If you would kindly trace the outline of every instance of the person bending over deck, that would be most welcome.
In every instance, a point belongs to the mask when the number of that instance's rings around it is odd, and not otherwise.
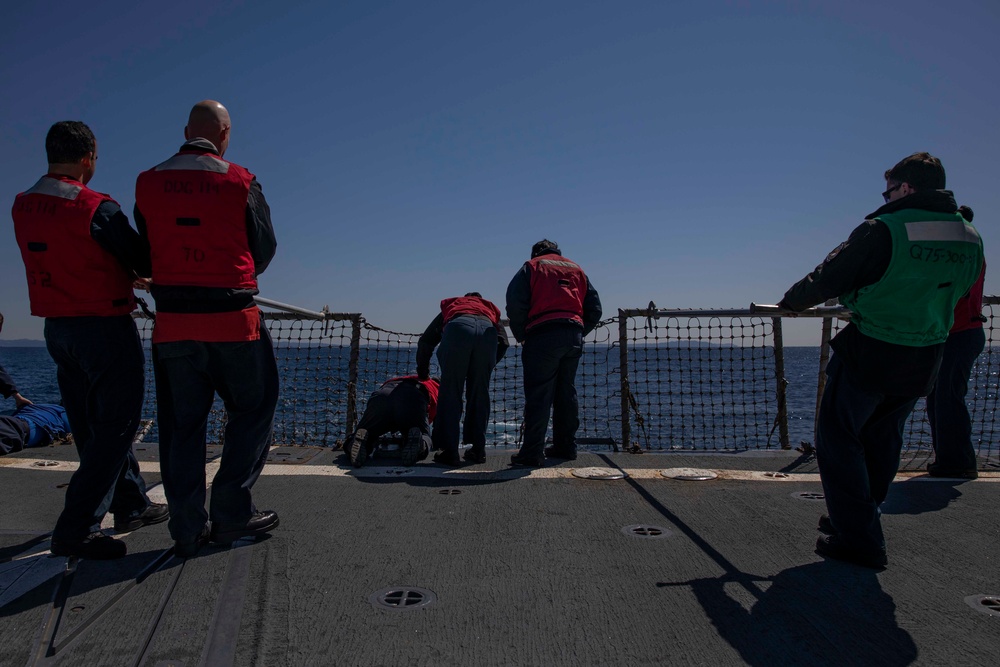
[[[153,362],[156,383],[161,462],[164,489],[173,515],[169,527],[178,557],[191,557],[208,541],[223,544],[269,532],[280,522],[275,511],[257,511],[250,493],[265,464],[279,391],[278,373],[272,342],[253,297],[258,293],[257,279],[274,256],[276,245],[269,208],[254,174],[223,158],[230,141],[230,115],[219,102],[207,100],[193,106],[184,133],[186,141],[174,156],[137,177],[135,217],[140,234],[147,241],[152,270],[151,293],[158,309],[153,334]],[[225,446],[213,484],[210,509],[206,513],[206,423],[216,391],[222,399],[228,416],[225,428]]]
[[[927,467],[929,476],[968,479],[978,479],[976,452],[972,444],[971,419],[966,401],[970,375],[976,360],[985,347],[982,306],[986,264],[968,295],[960,299],[954,314],[954,323],[946,341],[940,370],[934,388],[927,397],[927,412],[935,458]],[[964,206],[959,209],[965,219],[971,222],[973,218],[972,210]]]
[[[28,404],[21,407],[11,415],[0,416],[0,455],[4,455],[27,448],[45,446],[69,434],[71,430],[65,410],[62,406],[51,404]]]
[[[543,239],[532,246],[531,257],[509,283],[506,294],[506,308],[511,330],[522,346],[523,381],[525,394],[523,443],[519,452],[510,458],[513,466],[536,467],[543,465],[545,457],[576,460],[576,434],[579,424],[575,376],[582,353],[583,338],[597,326],[602,314],[601,299],[584,272],[576,263],[562,256],[556,242]],[[544,443],[551,410],[553,425],[553,446],[545,448]]]
[[[14,398],[16,409],[32,403],[30,400],[21,395],[15,383],[4,367],[0,363],[0,394],[5,398]],[[2,331],[4,319],[2,313],[0,313],[0,331]]]
[[[406,436],[401,452],[403,464],[409,466],[427,457],[431,442],[429,422],[434,420],[437,409],[439,386],[438,380],[431,378],[422,381],[415,375],[389,379],[371,395],[356,429],[346,440],[344,449],[354,467],[361,467],[377,446],[379,438],[385,434],[398,431]]]
[[[836,296],[854,313],[850,323],[830,342],[834,352],[826,370],[828,378],[820,406],[816,451],[829,516],[820,517],[817,554],[877,569],[888,564],[879,508],[898,469],[904,425],[919,396],[927,395],[934,384],[957,303],[976,281],[983,264],[982,242],[976,230],[959,212],[952,192],[945,190],[945,172],[939,160],[927,153],[914,153],[886,171],[885,204],[870,215],[815,270],[790,288],[778,305],[797,312]]]
[[[100,523],[107,512],[113,512],[116,531],[131,530],[168,519],[167,506],[150,502],[131,447],[140,421],[144,389],[144,353],[131,314],[135,307],[133,284],[135,277],[150,275],[138,235],[113,198],[86,187],[96,171],[97,142],[90,128],[79,120],[54,123],[45,139],[49,173],[16,198],[12,213],[16,238],[25,266],[32,315],[45,318],[44,333],[47,348],[55,363],[60,391],[81,461],[67,488],[65,503],[50,540],[53,555],[100,559],[120,558],[128,553],[125,543],[100,532]]]
[[[464,453],[464,460],[475,463],[485,463],[486,430],[491,410],[489,386],[493,369],[505,354],[509,346],[505,329],[500,323],[500,312],[496,305],[485,299],[477,292],[468,292],[464,296],[445,299],[440,304],[441,310],[420,337],[417,349],[417,374],[422,379],[428,379],[431,356],[436,346],[441,375],[439,404],[433,430],[433,447],[437,452],[433,458],[436,463],[452,466],[459,464],[459,425],[462,419],[464,386],[466,406],[463,440],[473,446]]]

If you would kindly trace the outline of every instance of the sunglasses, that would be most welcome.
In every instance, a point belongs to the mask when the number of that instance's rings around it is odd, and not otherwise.
[[[891,194],[897,190],[901,187],[903,183],[898,183],[898,184],[882,193],[883,198],[884,202],[888,203],[890,198]]]

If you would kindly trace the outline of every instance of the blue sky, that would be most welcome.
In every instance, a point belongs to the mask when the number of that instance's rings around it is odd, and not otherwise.
[[[477,289],[502,307],[506,285],[537,239],[551,238],[586,269],[610,314],[620,307],[744,307],[751,302],[774,303],[880,204],[884,170],[912,151],[927,150],[941,158],[959,202],[971,205],[994,267],[993,221],[1000,206],[997,174],[1000,46],[1000,3],[992,2],[690,2],[180,2],[15,3],[0,26],[1,128],[0,197],[9,202],[45,172],[44,135],[52,122],[73,118],[89,123],[98,138],[100,159],[92,187],[114,196],[131,216],[135,176],[176,151],[191,104],[207,97],[229,108],[234,125],[228,157],[256,173],[270,203],[279,245],[277,257],[261,279],[262,296],[315,309],[362,313],[378,327],[420,332],[435,315],[439,299]],[[23,270],[10,224],[0,226],[0,309],[6,317],[2,338],[41,338],[41,320],[29,316]],[[786,336],[790,343],[811,343],[814,325]],[[1000,292],[1000,274],[987,275],[986,293]]]

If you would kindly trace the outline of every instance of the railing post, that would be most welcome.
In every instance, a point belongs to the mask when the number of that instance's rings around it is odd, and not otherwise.
[[[629,383],[628,360],[628,334],[627,325],[628,319],[622,309],[618,309],[618,316],[620,351],[621,411],[621,434],[623,451],[631,451],[630,416],[629,407],[630,409],[629,396],[630,392]]]
[[[787,397],[786,393],[787,381],[785,377],[783,347],[782,319],[775,316],[772,320],[775,363],[775,373],[777,385],[777,415],[779,431],[779,437],[781,449],[786,450],[790,449],[788,426],[787,403]]]
[[[824,317],[822,321],[822,328],[820,352],[819,371],[817,381],[817,390],[816,403],[814,417],[814,433],[813,446],[815,446],[818,436],[818,424],[819,412],[826,381],[826,370],[829,359],[830,349],[830,343],[832,331],[832,317]],[[825,305],[830,306],[834,305],[839,301],[836,299],[831,299],[826,301]]]
[[[346,419],[347,433],[345,433],[345,440],[354,430],[357,420],[357,392],[361,329],[361,315],[355,314],[350,317],[352,326],[349,365],[349,378],[347,396],[347,410]]]

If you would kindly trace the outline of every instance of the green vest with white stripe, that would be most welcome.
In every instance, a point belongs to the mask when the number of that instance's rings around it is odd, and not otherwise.
[[[886,342],[915,347],[921,347],[945,342],[952,324],[955,305],[976,280],[983,264],[982,242],[977,230],[958,213],[938,213],[914,209],[905,209],[898,212],[877,216],[891,232],[892,254],[887,270],[878,282],[841,296],[839,301],[853,312],[852,321],[864,335]]]

